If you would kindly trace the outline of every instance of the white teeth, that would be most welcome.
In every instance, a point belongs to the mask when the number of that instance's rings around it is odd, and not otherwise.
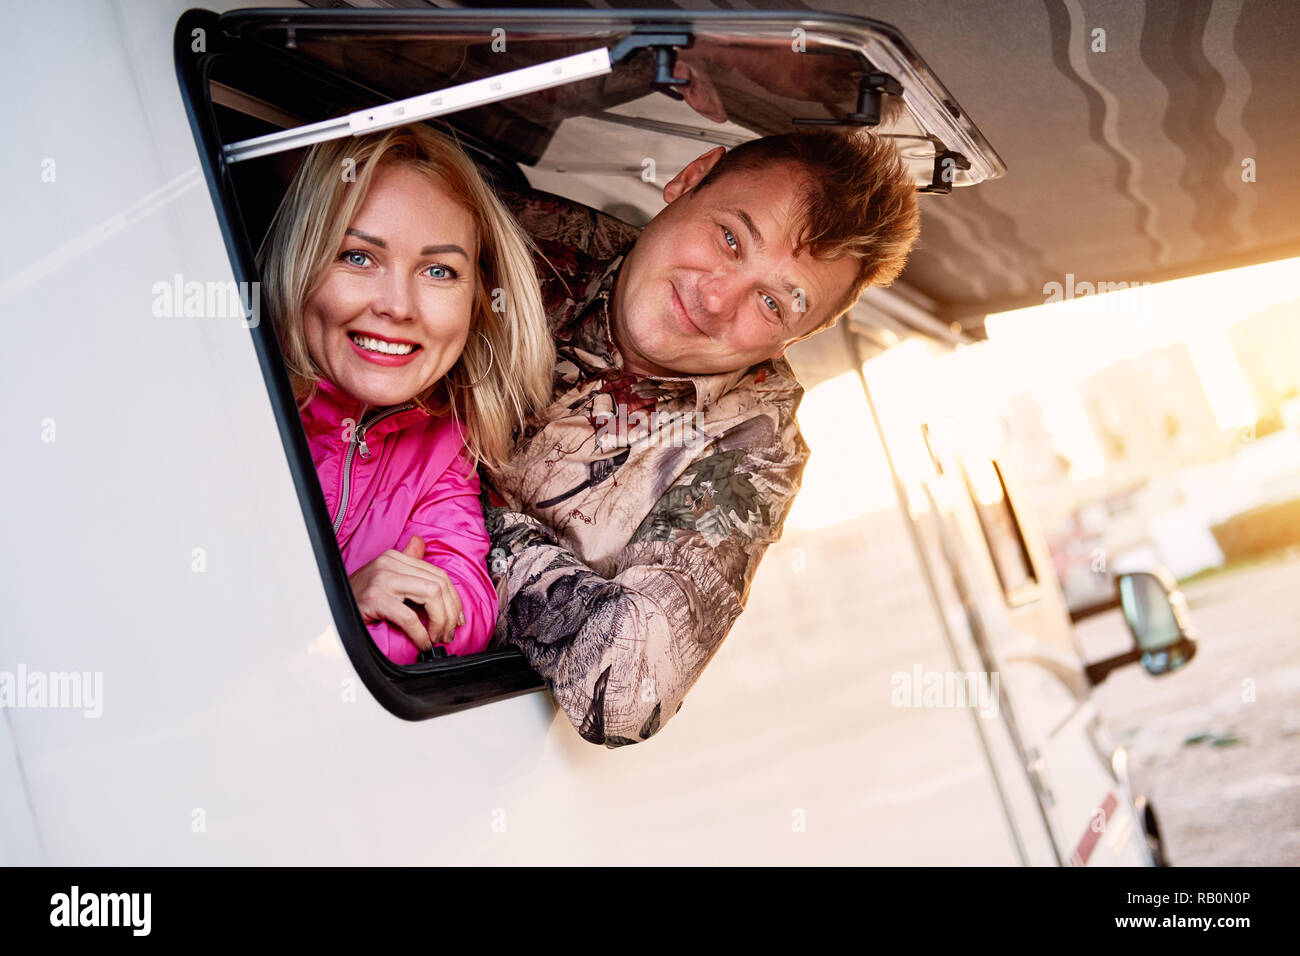
[[[413,351],[415,346],[408,344],[393,343],[358,334],[351,334],[352,340],[363,349],[390,355],[406,355]]]

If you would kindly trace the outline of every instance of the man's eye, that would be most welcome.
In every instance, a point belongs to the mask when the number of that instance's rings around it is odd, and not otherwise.
[[[772,297],[768,295],[762,295],[762,300],[765,307],[772,312],[779,315],[781,311],[779,303]]]
[[[426,268],[426,274],[429,274],[431,278],[440,279],[452,279],[456,278],[458,274],[455,270],[448,266],[440,264],[436,264]]]
[[[734,251],[738,251],[738,242],[730,230],[725,227],[721,227],[725,243]]]
[[[364,266],[369,260],[369,254],[360,250],[350,250],[343,253],[339,258],[351,265]]]

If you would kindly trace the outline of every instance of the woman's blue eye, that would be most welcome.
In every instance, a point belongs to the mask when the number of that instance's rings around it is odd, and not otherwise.
[[[456,272],[448,266],[438,264],[428,267],[426,271],[432,278],[439,279],[451,279],[456,277]]]
[[[365,265],[369,258],[368,254],[359,250],[350,250],[343,253],[340,258],[352,265],[360,266]],[[357,261],[358,259],[364,261]]]

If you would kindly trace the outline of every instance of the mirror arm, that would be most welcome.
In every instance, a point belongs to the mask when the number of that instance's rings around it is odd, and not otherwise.
[[[1140,660],[1145,652],[1140,648],[1135,648],[1129,651],[1085,666],[1085,674],[1095,687],[1112,671]],[[1177,648],[1183,651],[1185,655],[1182,662],[1179,666],[1183,666],[1195,657],[1198,647],[1197,642],[1192,637],[1185,635],[1170,648]],[[1173,673],[1172,669],[1161,673]]]
[[[1086,675],[1093,686],[1100,684],[1110,672],[1124,666],[1140,661],[1144,652],[1139,648],[1135,648],[1127,652],[1086,665],[1085,670]]]
[[[1071,623],[1077,623],[1089,617],[1111,610],[1122,608],[1122,603],[1119,597],[1114,599],[1091,605],[1069,612]]]

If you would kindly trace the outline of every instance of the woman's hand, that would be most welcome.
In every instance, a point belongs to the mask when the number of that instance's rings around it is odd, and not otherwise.
[[[452,640],[456,627],[465,623],[459,596],[447,573],[424,560],[425,541],[415,534],[403,551],[388,550],[350,575],[349,580],[362,616],[367,623],[385,619],[400,628],[421,651],[430,650],[435,643],[447,643]],[[428,623],[426,628],[415,611],[406,604],[407,600],[423,607]]]

